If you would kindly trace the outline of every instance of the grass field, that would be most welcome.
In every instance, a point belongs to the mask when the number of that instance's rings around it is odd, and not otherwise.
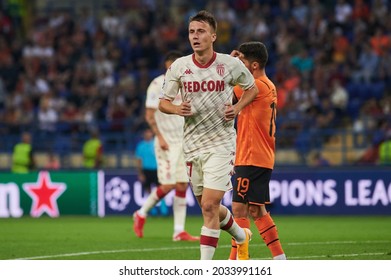
[[[14,259],[67,260],[199,260],[199,244],[192,242],[173,242],[171,238],[173,224],[172,217],[149,217],[145,226],[144,238],[140,239],[135,236],[132,230],[132,221],[130,217],[67,217],[66,216],[54,219],[45,217],[40,218],[0,219],[0,259],[5,260]],[[335,216],[331,217],[319,216],[275,216],[274,219],[278,227],[281,241],[288,259],[297,260],[391,260],[391,216],[361,216],[347,217]],[[254,228],[251,228],[254,234],[250,246],[251,259],[271,259],[269,252]],[[224,260],[228,258],[230,247],[230,236],[223,231],[214,258]],[[199,233],[202,222],[201,217],[188,216],[186,228],[189,232],[195,235]]]

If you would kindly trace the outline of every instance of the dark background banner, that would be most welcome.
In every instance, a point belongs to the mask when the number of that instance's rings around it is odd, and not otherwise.
[[[385,169],[371,170],[351,169],[283,169],[274,171],[270,185],[272,203],[268,207],[273,214],[328,215],[360,215],[365,214],[386,215],[391,214],[391,170]],[[141,206],[146,196],[142,189],[141,185],[134,174],[122,175],[115,172],[105,173],[105,197],[110,199],[105,199],[104,207],[106,215],[117,214],[123,214],[130,215]],[[113,202],[112,194],[106,195],[113,187],[112,181],[122,180],[128,184],[129,202],[123,210],[116,205],[123,205]],[[188,203],[188,215],[200,214],[200,210],[189,188],[187,193]],[[171,213],[173,191],[164,199]],[[223,201],[223,205],[230,206],[231,193],[227,193]]]
[[[44,215],[54,217],[64,215],[90,215],[94,216],[117,215],[130,215],[142,206],[148,195],[143,189],[135,174],[121,170],[110,171],[79,171],[35,172],[24,174],[0,173],[0,218],[16,218],[26,215],[37,217]],[[271,202],[268,208],[273,214],[288,215],[391,215],[391,169],[310,169],[306,168],[298,169],[287,168],[275,170],[270,184]],[[187,193],[188,215],[201,215],[200,209],[189,186]],[[163,214],[171,215],[174,190],[164,198],[167,211]],[[231,207],[231,194],[229,191],[223,199],[223,205]]]

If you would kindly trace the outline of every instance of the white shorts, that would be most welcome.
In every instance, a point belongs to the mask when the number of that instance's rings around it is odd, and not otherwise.
[[[158,167],[158,175],[159,183],[163,185],[172,185],[178,182],[189,182],[186,170],[186,165],[183,152],[183,148],[181,144],[170,145],[168,150],[162,150],[156,139],[155,141],[155,150]]]
[[[232,185],[231,178],[234,171],[234,166],[235,154],[236,153],[232,152],[227,154],[223,154],[207,153],[194,157],[186,162],[187,166],[187,171],[189,176],[192,189],[195,196],[201,196],[204,188],[223,191],[225,192],[232,189]]]

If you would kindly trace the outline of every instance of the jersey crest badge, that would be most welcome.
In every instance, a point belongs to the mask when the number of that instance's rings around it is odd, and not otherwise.
[[[224,64],[218,64],[216,67],[216,69],[217,73],[221,76],[224,76],[225,70]]]

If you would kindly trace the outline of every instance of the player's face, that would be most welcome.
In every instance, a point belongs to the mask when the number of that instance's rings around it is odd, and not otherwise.
[[[154,135],[152,131],[153,130],[148,129],[144,131],[144,139],[148,141],[152,139]]]
[[[194,52],[202,52],[211,48],[213,48],[213,43],[216,39],[216,35],[211,27],[208,23],[204,22],[196,21],[192,21],[189,25],[189,40],[192,48]]]
[[[252,73],[252,67],[251,67],[252,65],[250,61],[243,56],[243,54],[241,54],[240,53],[239,58],[244,64],[248,70]]]

